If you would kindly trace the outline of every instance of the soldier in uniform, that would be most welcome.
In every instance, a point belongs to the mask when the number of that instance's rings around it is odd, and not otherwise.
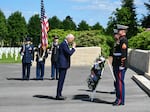
[[[22,79],[25,80],[29,80],[30,78],[30,70],[32,63],[34,60],[34,46],[32,45],[30,37],[26,37],[25,40],[25,44],[22,45],[20,53],[22,57]]]
[[[54,80],[55,78],[55,76],[57,81],[58,79],[58,77],[59,73],[58,75],[59,71],[58,66],[58,62],[59,48],[59,42],[58,44],[59,39],[58,36],[53,36],[53,41],[51,49],[52,53],[51,54],[51,80]],[[55,75],[56,73],[56,76]]]
[[[116,99],[114,103],[112,104],[115,105],[124,105],[125,103],[125,85],[124,81],[125,75],[127,68],[127,61],[128,41],[126,37],[126,33],[127,33],[128,26],[123,25],[119,25],[118,23],[117,27],[119,36],[119,44],[120,42],[119,46],[120,46],[118,50],[120,51],[121,55],[120,54],[120,58],[121,59],[117,60],[116,64],[117,62],[119,66],[118,71],[116,71],[117,76],[116,79]]]
[[[117,83],[116,82],[118,78],[117,79],[117,75],[119,70],[120,63],[119,65],[121,53],[120,48],[120,43],[119,38],[120,34],[119,36],[118,31],[117,29],[112,30],[114,31],[114,38],[115,40],[113,52],[113,58],[112,63],[113,71],[115,79],[114,83],[115,91],[114,92],[118,91],[117,90]],[[117,93],[116,92],[116,97],[118,97]]]
[[[47,50],[46,47],[42,47],[42,46],[40,43],[37,50],[36,61],[37,63],[36,68],[36,79],[39,80],[43,80],[44,76],[45,65],[45,61],[48,56]]]

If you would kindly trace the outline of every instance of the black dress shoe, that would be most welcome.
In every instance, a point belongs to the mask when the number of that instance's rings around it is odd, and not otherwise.
[[[124,103],[121,103],[115,102],[114,101],[113,106],[117,106],[124,105]]]
[[[60,96],[56,96],[56,100],[65,100],[66,98],[67,97]]]
[[[55,78],[51,77],[50,80],[55,80]]]

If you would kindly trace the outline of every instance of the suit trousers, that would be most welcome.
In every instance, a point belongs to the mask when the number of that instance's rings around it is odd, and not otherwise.
[[[67,71],[66,67],[65,69],[63,68],[59,68],[59,78],[57,86],[57,95],[55,96],[59,96],[57,97],[62,96],[62,91],[65,79]]]

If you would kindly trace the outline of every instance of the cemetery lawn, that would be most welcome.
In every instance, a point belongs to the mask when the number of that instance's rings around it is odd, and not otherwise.
[[[4,56],[3,54],[2,59],[0,59],[0,63],[21,63],[21,59],[19,55],[17,59],[16,61],[14,56],[13,59],[9,54],[7,59],[6,56]]]

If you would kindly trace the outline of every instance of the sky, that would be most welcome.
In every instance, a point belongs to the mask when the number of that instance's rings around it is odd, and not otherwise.
[[[78,24],[82,21],[80,20],[85,20],[89,25],[93,25],[98,22],[105,28],[107,27],[108,19],[111,15],[113,11],[115,11],[116,8],[120,8],[121,6],[121,1],[123,0],[44,0],[44,4],[47,17],[50,18],[54,16],[57,16],[61,21],[65,19],[66,16],[71,16],[76,24]],[[7,18],[13,13],[16,11],[20,11],[25,18],[28,23],[29,18],[35,14],[40,14],[40,1],[42,0],[0,0],[0,8],[3,12],[6,18]],[[147,4],[149,0],[134,0],[138,20],[140,20],[143,16],[147,14],[147,11],[144,5],[145,1]]]

